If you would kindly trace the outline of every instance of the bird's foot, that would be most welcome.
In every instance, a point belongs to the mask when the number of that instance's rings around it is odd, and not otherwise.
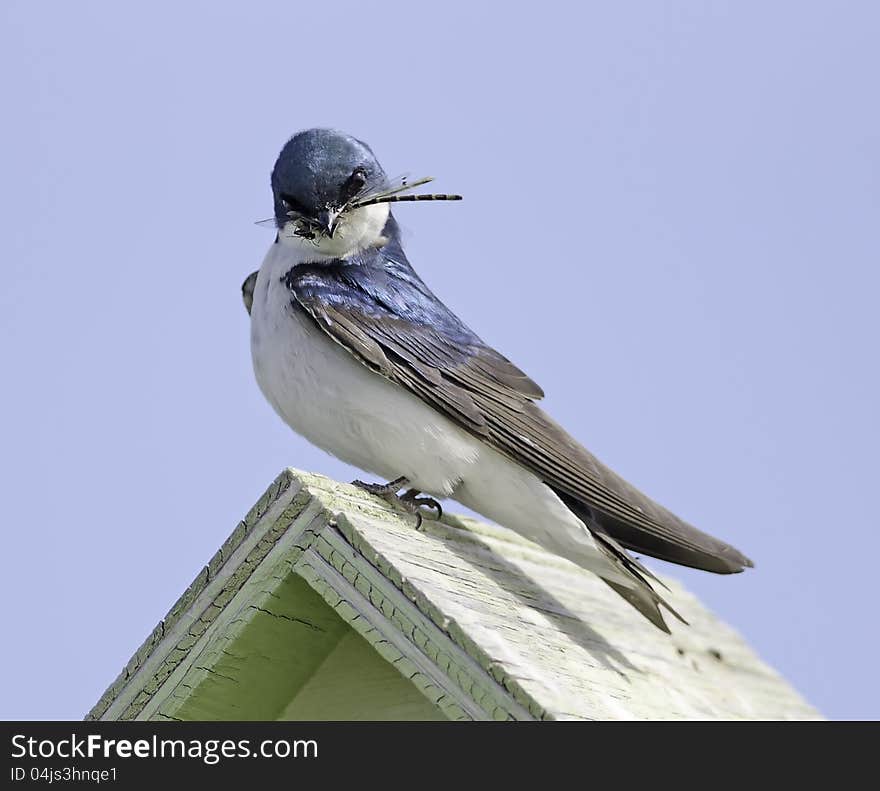
[[[411,488],[399,496],[398,491],[409,484],[407,477],[402,476],[386,484],[368,483],[358,480],[353,481],[352,484],[370,493],[380,497],[391,505],[414,515],[417,520],[416,529],[420,529],[423,521],[422,509],[427,509],[433,514],[432,518],[439,520],[443,512],[440,503],[434,498],[427,496],[421,496],[421,492]]]
[[[443,511],[441,504],[435,498],[428,496],[422,496],[418,490],[410,488],[402,495],[399,498],[404,507],[414,513],[420,514],[422,509],[428,509],[434,512],[433,518],[436,520],[442,519]]]

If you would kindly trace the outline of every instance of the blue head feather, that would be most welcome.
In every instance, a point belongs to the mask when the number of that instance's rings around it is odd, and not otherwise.
[[[290,205],[307,216],[316,216],[325,208],[342,206],[346,202],[345,187],[355,170],[362,172],[365,180],[361,190],[372,190],[385,184],[388,178],[369,146],[354,137],[334,130],[317,128],[299,132],[286,143],[278,157],[271,175],[275,217],[281,226],[288,218],[287,213]]]

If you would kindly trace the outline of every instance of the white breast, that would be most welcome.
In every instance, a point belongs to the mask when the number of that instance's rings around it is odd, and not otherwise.
[[[257,278],[252,309],[251,340],[253,365],[258,383],[267,400],[290,427],[316,445],[344,461],[389,480],[404,475],[420,490],[443,496],[449,495],[478,455],[480,446],[471,436],[394,383],[369,370],[323,332],[303,310],[292,305],[293,296],[281,279],[299,261],[290,247],[275,243],[269,250]]]
[[[253,366],[260,388],[277,413],[295,431],[325,451],[386,481],[405,476],[416,489],[440,497],[451,496],[469,507],[589,569],[623,584],[633,583],[612,570],[582,523],[539,478],[463,430],[412,394],[362,365],[353,355],[327,336],[306,313],[292,304],[293,296],[282,279],[302,259],[295,247],[277,243],[271,247],[258,274],[251,315],[251,339]]]

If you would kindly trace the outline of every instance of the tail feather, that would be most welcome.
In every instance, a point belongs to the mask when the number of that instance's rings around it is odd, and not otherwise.
[[[681,622],[688,626],[687,621],[656,591],[649,580],[652,579],[665,588],[664,584],[612,538],[591,528],[591,532],[599,548],[604,552],[611,563],[635,582],[635,586],[627,586],[603,578],[603,581],[654,625],[666,633],[671,633],[660,609],[661,606]]]
[[[601,578],[603,581],[656,627],[668,634],[672,634],[657,603],[651,597],[640,590],[632,588]]]
[[[628,585],[601,577],[603,581],[655,626],[665,632],[670,633],[669,628],[664,619],[661,606],[686,626],[688,622],[656,590],[652,582],[669,591],[668,587],[638,560],[628,553],[627,549],[606,527],[604,518],[600,516],[588,505],[564,495],[560,495],[566,504],[588,528],[597,546],[614,568],[634,584]]]

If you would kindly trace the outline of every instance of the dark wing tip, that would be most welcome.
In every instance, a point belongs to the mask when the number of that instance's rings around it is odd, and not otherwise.
[[[717,557],[727,568],[720,573],[740,573],[747,568],[754,568],[754,562],[734,547],[727,545],[717,553]]]

